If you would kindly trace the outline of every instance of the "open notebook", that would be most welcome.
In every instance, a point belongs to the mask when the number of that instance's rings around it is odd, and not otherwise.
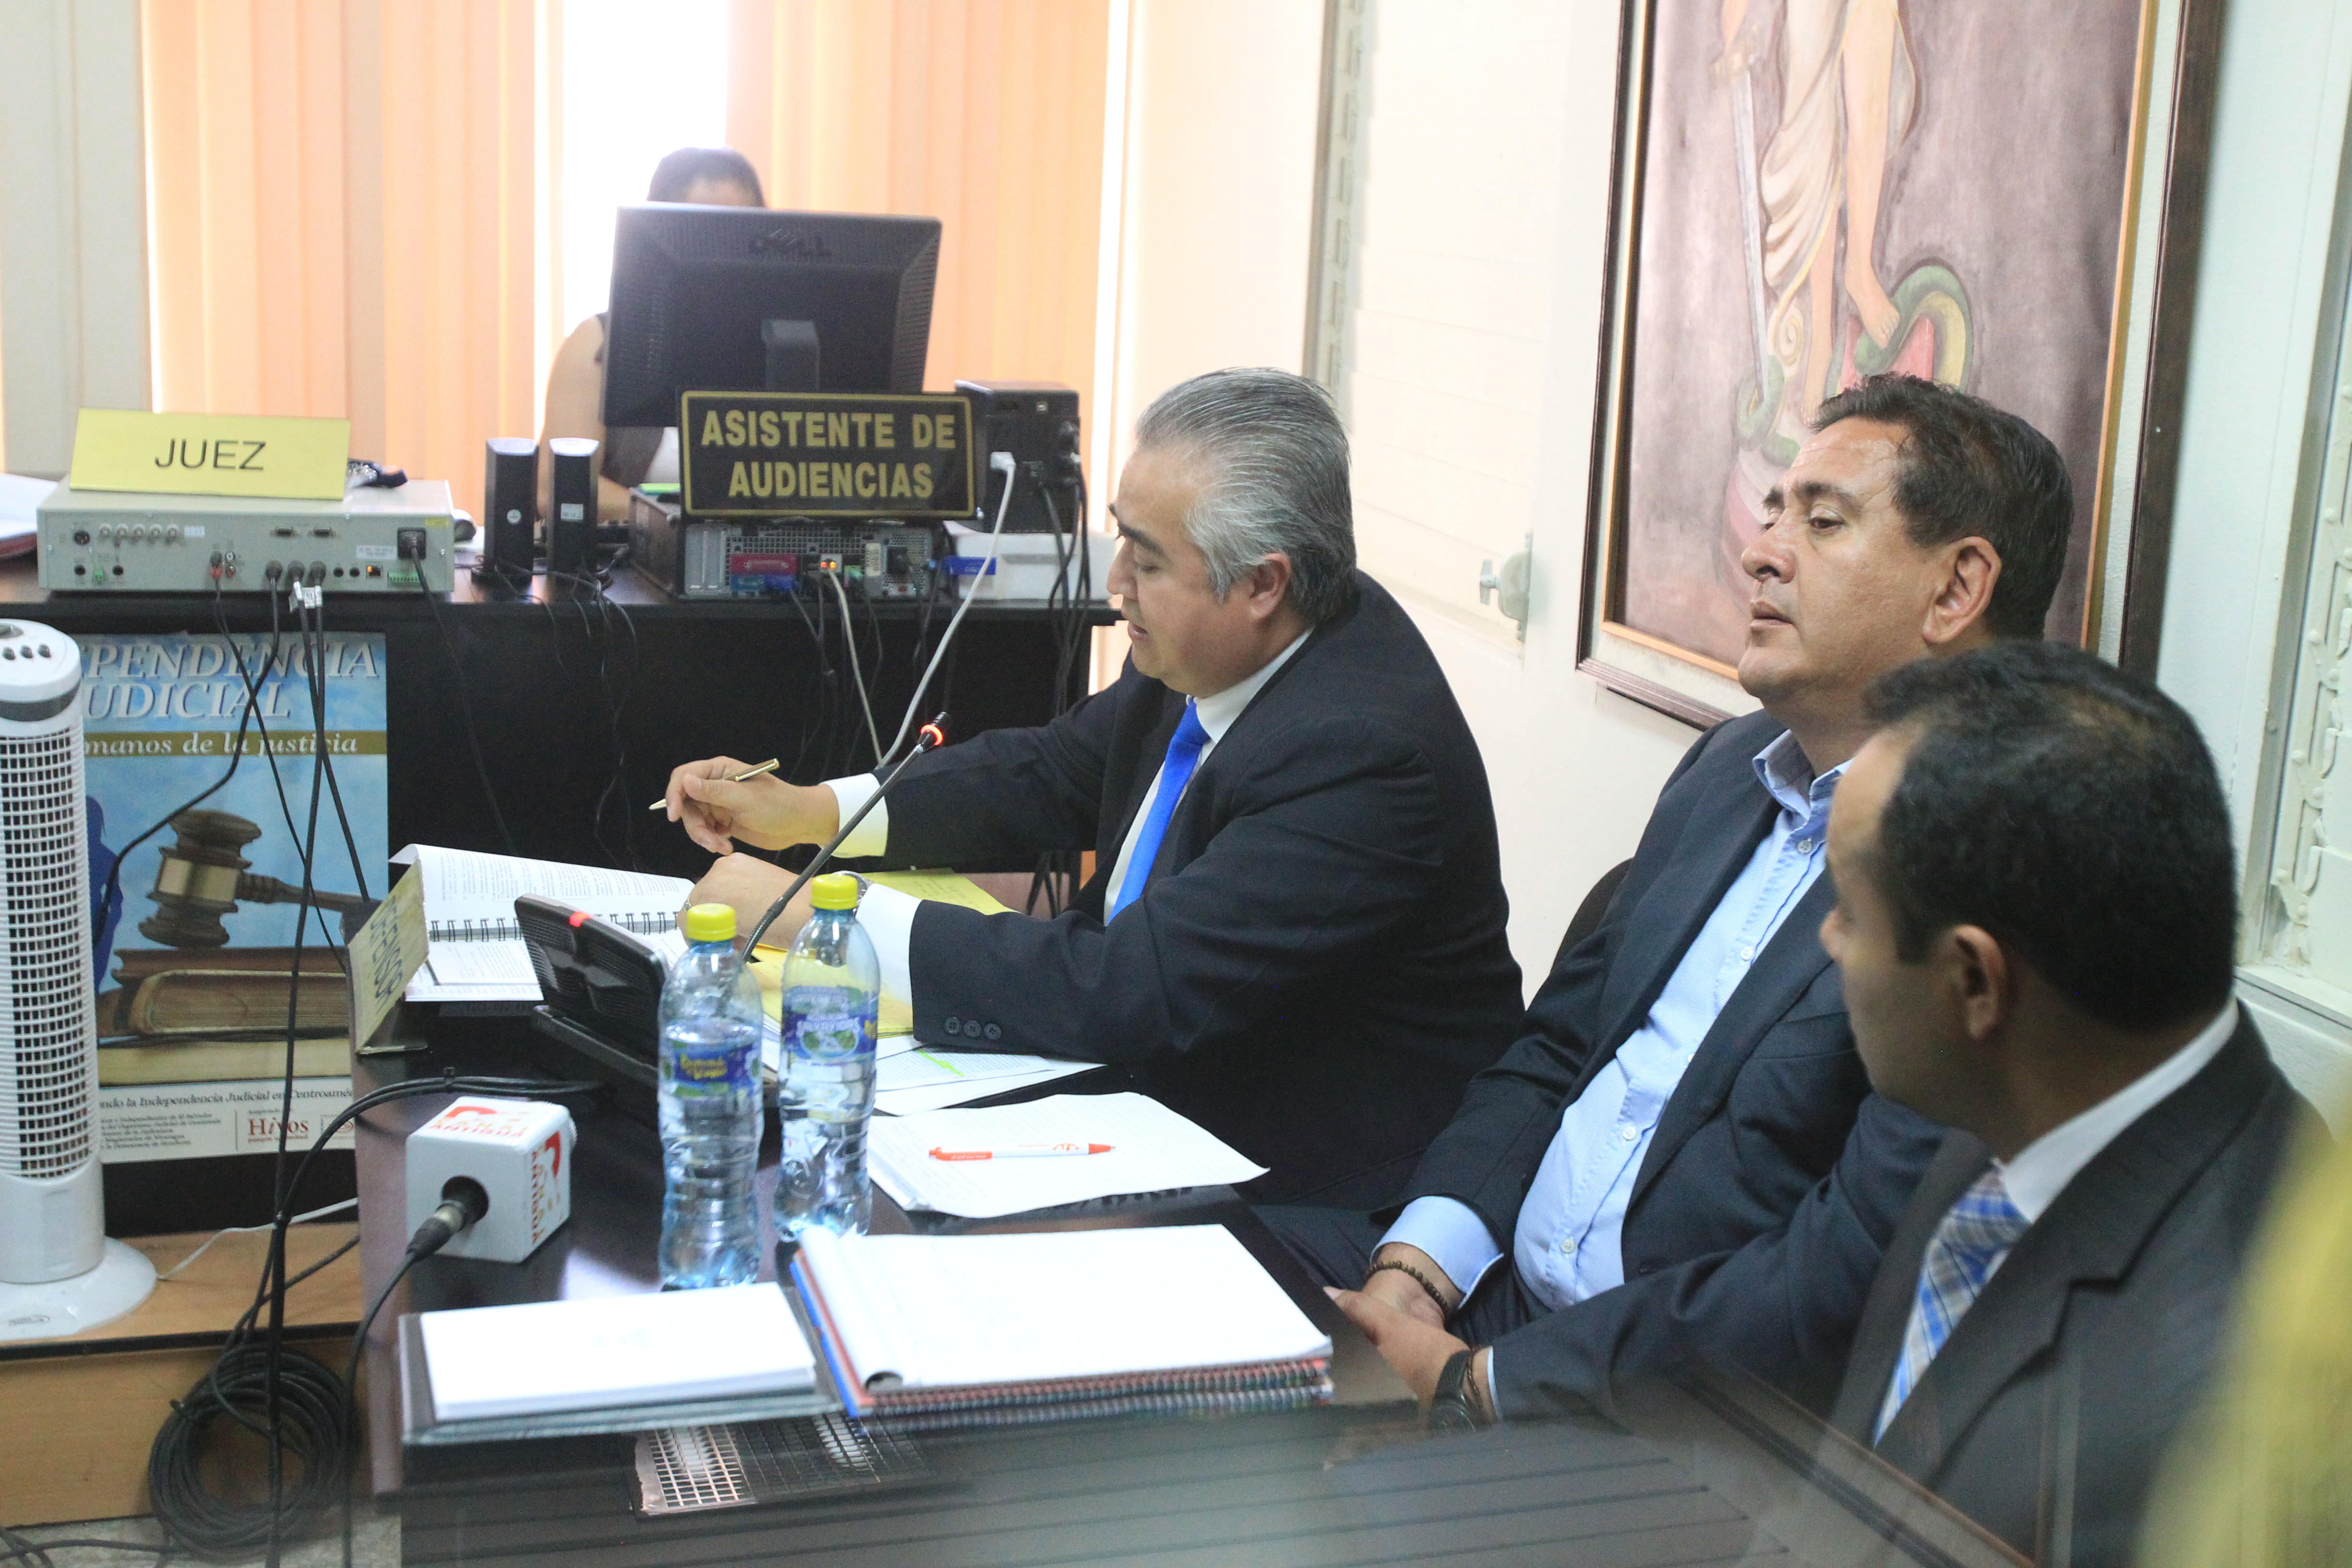
[[[910,1428],[1021,1424],[1104,1415],[1280,1409],[1328,1402],[1330,1343],[1224,1226],[1208,1226],[959,1237],[845,1237],[813,1230],[804,1238],[792,1268],[845,1404],[853,1415]]]
[[[675,920],[693,884],[682,879],[425,846],[409,846],[394,858],[420,875],[428,940],[427,961],[409,984],[407,1001],[539,1001],[541,994],[529,952],[515,921],[514,900],[528,893],[561,900],[642,935],[668,959],[683,950]]]

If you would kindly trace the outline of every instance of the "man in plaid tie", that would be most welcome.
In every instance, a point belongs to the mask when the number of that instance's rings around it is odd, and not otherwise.
[[[2046,643],[2012,642],[1895,672],[1871,690],[1878,732],[1855,756],[1831,810],[1828,855],[1838,901],[1821,935],[1842,971],[1858,1049],[1876,1091],[1952,1128],[1886,1251],[1854,1342],[1833,1424],[2039,1562],[2128,1563],[2150,1484],[2168,1441],[2196,1401],[2229,1315],[2234,1280],[2286,1145],[2313,1118],[2231,995],[2236,920],[2232,831],[2218,776],[2190,719],[2153,687],[2088,655]]]

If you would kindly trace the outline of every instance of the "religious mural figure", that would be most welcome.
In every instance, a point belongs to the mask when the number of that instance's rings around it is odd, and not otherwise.
[[[1631,197],[1619,217],[1623,335],[1603,381],[1612,400],[1596,569],[1591,661],[1720,708],[1746,637],[1749,590],[1738,557],[1762,527],[1762,499],[1779,481],[1825,399],[1867,374],[1895,369],[1965,388],[2027,418],[2065,454],[2079,504],[2066,574],[2048,618],[2053,636],[2079,637],[2090,584],[2091,519],[2101,492],[2116,286],[2145,33],[2155,0],[1731,0],[1633,5],[1636,92],[1625,104]]]
[[[1965,290],[1949,269],[1931,262],[1916,267],[1889,293],[1877,268],[1881,204],[1889,162],[1913,129],[1921,87],[1899,0],[1782,0],[1777,29],[1768,14],[1751,17],[1749,0],[1722,0],[1723,52],[1716,72],[1729,92],[1741,199],[1742,253],[1756,369],[1734,396],[1738,457],[1726,490],[1724,548],[1736,590],[1738,552],[1761,525],[1761,499],[1790,459],[1822,401],[1864,374],[1894,368],[1959,385],[1967,381],[1969,332]],[[1774,42],[1780,88],[1778,125],[1758,156],[1753,70],[1759,34]]]

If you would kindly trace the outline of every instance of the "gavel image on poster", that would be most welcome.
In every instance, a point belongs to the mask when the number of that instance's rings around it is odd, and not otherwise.
[[[181,811],[171,819],[177,839],[162,852],[155,884],[149,897],[159,908],[139,924],[140,933],[163,945],[178,948],[225,947],[230,939],[222,920],[237,910],[239,903],[293,904],[302,900],[301,888],[273,878],[252,874],[241,849],[260,836],[260,826],[236,814],[202,808]],[[312,907],[322,910],[365,913],[374,902],[358,896],[314,890],[309,895]]]

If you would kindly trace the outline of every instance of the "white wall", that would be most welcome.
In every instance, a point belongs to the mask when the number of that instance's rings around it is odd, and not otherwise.
[[[68,468],[76,412],[81,405],[146,409],[151,402],[139,0],[0,0],[0,396],[6,462],[14,471],[57,478]]]
[[[1237,364],[1299,368],[1303,349],[1323,28],[1322,0],[1112,0],[1127,10],[1124,151],[1110,406],[1095,411],[1113,430],[1113,469],[1100,479],[1108,491],[1135,417],[1160,391],[1193,374]]]
[[[1528,334],[1480,347],[1475,332],[1462,332],[1446,346],[1456,378],[1492,375],[1525,396],[1514,436],[1526,460],[1526,523],[1537,536],[1536,598],[1526,647],[1414,590],[1412,572],[1389,566],[1383,579],[1414,608],[1477,734],[1494,787],[1517,950],[1530,989],[1541,977],[1570,915],[1591,880],[1630,852],[1662,779],[1694,737],[1687,728],[1606,693],[1573,670],[1608,182],[1618,12],[1615,0],[1470,0],[1450,5],[1454,79],[1471,86],[1498,62],[1516,90],[1542,97],[1516,116],[1559,140],[1489,181],[1523,260],[1538,319]],[[1300,366],[1305,336],[1324,13],[1319,0],[1132,0],[1114,382],[1120,434],[1152,395],[1187,374],[1235,363]],[[1441,138],[1425,156],[1492,159],[1490,116],[1455,119],[1424,106],[1423,135]],[[1541,68],[1528,68],[1525,51],[1540,47]],[[1423,5],[1414,23],[1445,20]],[[1376,474],[1359,506],[1381,495]]]
[[[2214,752],[2232,805],[2242,862],[2250,866],[2250,921],[2272,847],[2263,814],[2264,759],[2285,711],[2281,687],[2293,647],[2282,645],[2283,612],[2300,619],[2301,583],[2288,580],[2296,535],[2309,531],[2307,510],[2320,454],[2312,428],[2330,412],[2326,375],[2336,344],[2324,339],[2329,293],[2344,285],[2331,275],[2352,83],[2352,4],[2345,0],[2236,0],[2229,6],[2189,369],[2158,681],[2196,717]],[[2352,1015],[2287,976],[2256,969],[2242,991],[2297,1085],[2327,1104],[2352,1089]]]
[[[1666,773],[1696,736],[1692,729],[1610,693],[1575,669],[1600,338],[1621,7],[1612,0],[1374,0],[1364,76],[1363,171],[1349,223],[1360,236],[1356,372],[1347,381],[1356,429],[1359,530],[1369,564],[1417,616],[1477,733],[1495,795],[1516,951],[1530,992],[1548,971],[1561,934],[1590,884],[1631,851]],[[1475,605],[1476,564],[1517,548],[1532,538],[1535,589],[1523,647],[1495,612]],[[1456,191],[1435,190],[1453,169]]]

